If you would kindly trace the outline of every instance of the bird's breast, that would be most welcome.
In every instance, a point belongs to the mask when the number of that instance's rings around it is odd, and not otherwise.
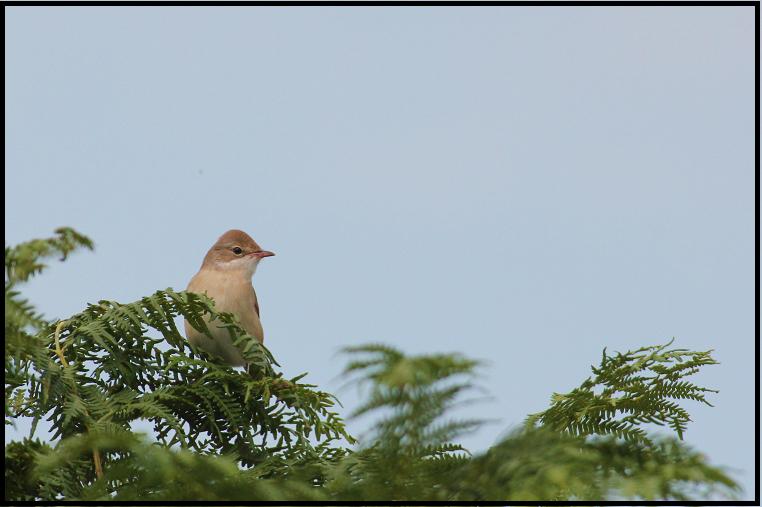
[[[189,292],[200,293],[205,293],[214,300],[216,309],[221,312],[227,312],[235,314],[245,330],[261,342],[263,341],[263,331],[259,317],[255,311],[256,301],[256,295],[252,286],[250,277],[243,276],[223,271],[215,271],[208,273],[201,271],[191,281],[187,289]],[[226,335],[227,330],[223,330]]]

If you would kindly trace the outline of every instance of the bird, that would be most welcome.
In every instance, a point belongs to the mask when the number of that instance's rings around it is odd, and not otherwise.
[[[186,292],[205,294],[215,300],[215,308],[220,312],[229,312],[235,315],[245,331],[263,344],[264,338],[258,301],[252,282],[252,278],[261,259],[275,255],[272,251],[263,250],[245,231],[235,229],[225,232],[207,252],[200,269],[190,280]],[[226,363],[232,366],[246,366],[246,362],[239,349],[234,346],[227,328],[212,325],[208,326],[211,337],[195,329],[186,319],[185,324],[186,336],[189,342],[212,354],[219,356]]]

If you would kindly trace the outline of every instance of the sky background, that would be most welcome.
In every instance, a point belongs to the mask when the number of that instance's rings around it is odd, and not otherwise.
[[[462,440],[470,450],[483,451],[528,414],[546,409],[551,393],[569,391],[588,376],[603,347],[621,351],[675,339],[675,347],[714,351],[721,364],[707,368],[695,380],[721,392],[710,397],[715,408],[686,403],[693,418],[685,440],[731,471],[754,498],[754,7],[405,7],[401,8],[11,7],[5,9],[5,244],[51,235],[57,226],[71,226],[95,239],[96,252],[81,252],[28,284],[25,292],[49,318],[64,318],[103,298],[128,303],[162,288],[184,289],[210,246],[226,229],[241,228],[277,256],[263,260],[254,278],[268,345],[289,377],[308,370],[307,380],[335,393],[345,359],[336,353],[344,346],[380,341],[411,353],[457,352],[488,361],[480,381],[493,399],[469,409],[499,421]],[[339,390],[347,414],[359,403],[356,389]],[[369,420],[349,421],[351,432],[361,435]],[[6,428],[6,441],[22,436]]]

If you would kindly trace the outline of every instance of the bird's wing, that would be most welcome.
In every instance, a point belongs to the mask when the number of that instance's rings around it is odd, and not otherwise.
[[[260,311],[257,298],[256,296],[256,292],[252,289],[253,294],[254,298],[254,309],[258,317],[260,316]]]

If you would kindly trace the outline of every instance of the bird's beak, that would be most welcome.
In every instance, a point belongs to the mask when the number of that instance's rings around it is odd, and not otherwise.
[[[272,252],[268,251],[261,250],[263,251],[253,252],[251,255],[254,257],[262,258],[276,255]]]

